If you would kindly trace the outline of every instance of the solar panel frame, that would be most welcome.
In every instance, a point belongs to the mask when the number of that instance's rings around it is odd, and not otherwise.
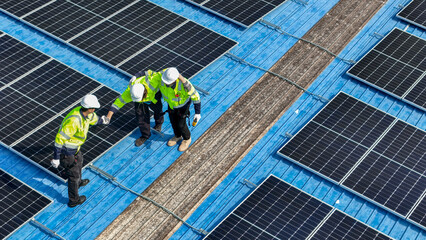
[[[51,205],[53,202],[53,200],[46,196],[42,194],[38,191],[33,188],[7,172],[1,168],[0,169],[0,175],[4,174],[11,178],[17,182],[21,184],[32,191],[32,193],[39,195],[39,198],[43,198],[43,200],[48,202],[46,205],[41,208],[35,213],[25,221],[24,221],[17,227],[12,231],[9,232],[8,235],[4,236],[0,236],[0,237],[4,237],[5,240],[20,228],[24,225],[30,221],[41,212]],[[0,226],[1,228],[1,224]]]
[[[30,26],[57,40],[62,42],[68,46],[84,54],[89,56],[118,71],[125,75],[131,77],[142,69],[141,67],[137,67],[137,71],[133,68],[127,67],[125,70],[119,67],[124,64],[130,62],[133,58],[128,59],[127,62],[123,62],[118,65],[114,65],[96,56],[91,53],[72,44],[66,40],[62,39],[47,31],[25,20],[26,15],[23,15],[23,17],[19,17],[1,8],[0,7],[0,11],[20,21],[24,22]],[[215,59],[216,60],[223,56],[234,47],[239,43],[217,32],[208,29],[208,30],[226,40],[234,46],[230,47],[225,51],[217,56]],[[195,69],[197,71],[185,71],[185,69],[180,69],[181,73],[193,74],[189,76],[185,75],[186,78],[190,79],[213,63],[213,61],[208,64]],[[186,22],[193,22],[190,20],[163,8],[156,4],[148,1],[136,0],[131,5],[124,7],[126,8],[137,3],[146,2],[172,14],[185,19]],[[162,66],[161,69],[154,69],[150,67],[148,68],[155,71],[159,71],[166,67],[172,67],[170,66]],[[171,33],[171,32],[162,37],[156,40],[156,41],[160,40]],[[125,8],[123,8],[114,14],[120,12]],[[196,88],[202,91],[203,90],[197,87]],[[141,51],[138,51],[139,55],[140,55]],[[130,73],[129,70],[134,70]],[[75,3],[78,0],[74,0]],[[69,40],[73,40],[74,37]],[[99,21],[101,22],[106,19]],[[91,27],[98,25],[96,24]],[[194,22],[196,24],[200,26],[200,25]],[[84,33],[87,29],[86,30],[81,33]],[[152,42],[155,44],[157,42]],[[141,50],[146,50],[145,48]],[[174,63],[173,61],[169,63]],[[174,66],[178,67],[179,70],[179,66]],[[202,27],[206,29],[208,28]],[[135,63],[135,61],[132,62]]]
[[[421,22],[416,21],[416,18],[419,17],[424,19],[426,18],[426,2],[422,0],[413,0],[402,9],[396,16],[401,19],[408,22],[421,28],[426,29],[426,19],[423,23]],[[411,15],[414,11],[419,10],[419,4],[423,4],[423,8],[424,6],[425,8],[421,14],[423,16],[419,16],[415,17]]]
[[[426,43],[426,40],[395,27],[384,37],[346,72],[346,74],[364,83],[388,94],[396,98],[422,110],[426,111],[425,102],[423,107],[417,103],[412,101],[418,99],[418,98],[425,99],[426,96],[411,96],[413,88],[418,92],[426,93],[425,89],[418,89],[417,85],[421,87],[426,85],[425,81],[426,71],[426,59],[417,59],[422,57],[417,55],[417,58],[409,61],[418,63],[418,66],[413,66],[409,63],[395,58],[386,54],[381,51],[375,50],[390,41],[388,37],[398,31],[402,34],[408,35]],[[394,87],[402,87],[406,88],[406,91],[399,95],[365,79],[352,73],[351,72],[362,64],[366,64],[366,68],[373,64],[367,59],[377,53],[377,57],[383,57],[380,61],[383,69],[389,69],[384,74],[394,74],[391,76],[396,76],[399,74],[403,76],[411,75],[416,77],[415,81],[409,86],[399,82],[399,85]],[[384,61],[386,60],[393,61],[393,64],[398,64],[402,63],[404,69],[400,68],[400,69],[394,68],[398,72],[392,73],[393,69],[385,64],[391,64]],[[380,65],[373,72],[369,72],[369,74],[376,74]],[[407,95],[410,95],[409,99],[406,98]],[[402,52],[396,52],[396,54],[400,54]],[[412,68],[410,70],[406,68]],[[391,82],[386,82],[387,84]]]
[[[301,203],[295,201],[300,199],[301,195],[303,199],[307,197],[310,203],[303,201],[303,207],[298,209],[298,210],[302,209],[305,205],[310,205],[306,207],[314,207],[309,204],[316,204],[316,210],[309,213],[308,219],[313,220],[309,216],[317,214],[323,210],[327,211],[321,214],[321,218],[317,225],[303,226],[305,225],[310,225],[304,221],[301,226],[290,226],[296,228],[293,233],[285,233],[287,234],[291,234],[292,239],[302,239],[300,235],[298,236],[293,235],[303,228],[306,227],[310,228],[310,232],[303,232],[303,239],[314,239],[317,234],[324,226],[336,213],[344,216],[353,221],[354,225],[352,226],[362,226],[366,229],[373,231],[377,232],[381,238],[379,239],[392,239],[384,234],[337,209],[331,205],[307,193],[300,189],[295,187],[270,173],[270,175],[266,178],[246,197],[222,220],[206,235],[203,239],[246,239],[246,235],[233,235],[229,238],[228,235],[232,234],[237,225],[232,226],[232,229],[227,226],[228,222],[235,222],[238,224],[242,223],[245,224],[243,231],[248,233],[257,234],[257,236],[251,236],[247,239],[290,239],[275,236],[254,224],[243,218],[241,219],[235,212],[239,211],[242,205],[247,205],[247,203],[254,195],[259,193],[261,188],[266,188],[265,185],[268,181],[278,181],[279,184],[285,185],[287,188],[280,197],[290,198],[289,194],[290,190],[294,194],[298,194],[292,199],[287,199],[283,201],[291,201],[292,206],[289,207],[290,212],[293,208],[294,203]],[[253,200],[265,203],[267,194],[277,194],[277,192],[268,191],[261,200]],[[332,233],[336,230],[344,225],[339,225],[334,229],[332,229]],[[359,240],[363,236],[358,234]],[[269,224],[269,222],[264,222],[264,224]],[[347,233],[351,233],[350,228]],[[295,217],[292,212],[291,215]],[[279,188],[278,191],[282,192]],[[254,209],[253,207],[250,211]]]
[[[369,106],[393,118],[392,122],[376,141],[363,155],[346,175],[342,179],[341,181],[337,181],[324,174],[315,170],[308,166],[303,164],[296,160],[280,152],[284,148],[316,118],[329,104],[341,94],[351,96],[343,92],[340,92],[328,103],[307,123],[289,140],[277,151],[277,154],[285,158],[309,171],[326,179],[338,185],[360,197],[380,207],[385,209],[402,218],[420,227],[421,228],[426,229],[426,226],[424,226],[419,223],[409,219],[409,216],[418,206],[420,202],[421,198],[423,198],[426,193],[426,188],[422,196],[420,193],[420,199],[417,200],[408,211],[407,214],[403,215],[388,207],[364,195],[343,184],[351,175],[357,168],[366,158],[370,153],[376,154],[386,158],[393,162],[404,167],[400,168],[409,168],[403,165],[406,164],[413,164],[409,162],[407,163],[404,162],[400,163],[395,160],[389,158],[384,155],[390,155],[383,149],[379,151],[375,150],[381,143],[379,142],[389,134],[393,127],[401,123],[405,124],[408,128],[415,129],[414,133],[424,133],[424,131],[410,124],[400,120],[394,117],[379,109],[365,103],[364,104]],[[421,173],[411,170],[415,174],[419,175],[418,179],[425,182],[425,175]],[[421,166],[417,166],[418,170],[421,171],[423,166],[422,164]],[[426,223],[426,220],[422,221]],[[363,101],[358,100],[359,102]],[[418,138],[415,139],[419,140]]]
[[[60,180],[66,182],[67,180],[64,175],[64,170],[60,167],[56,169],[50,166],[50,162],[39,162],[48,159],[50,160],[53,155],[53,149],[54,139],[62,121],[68,112],[72,109],[78,106],[82,96],[86,94],[88,93],[83,91],[83,95],[71,101],[64,104],[64,108],[54,110],[47,109],[54,113],[46,119],[40,124],[14,139],[12,142],[5,142],[0,138],[0,144],[17,154],[36,166],[44,170],[51,175]],[[101,129],[96,130],[96,125],[89,131],[89,138],[97,137],[99,141],[103,141],[109,144],[107,148],[103,148],[101,154],[95,156],[87,151],[84,158],[83,169],[98,159],[110,149],[119,144],[120,140],[125,138],[131,134],[137,128],[134,116],[134,112],[132,104],[126,104],[121,111],[117,113],[110,125]],[[120,93],[90,77],[79,72],[52,58],[32,47],[6,34],[0,34],[0,38],[5,37],[13,41],[21,46],[25,46],[41,55],[46,56],[50,59],[31,69],[28,73],[14,81],[0,88],[2,92],[7,90],[18,91],[12,85],[19,85],[18,88],[25,88],[33,82],[25,82],[26,77],[31,78],[31,75],[43,67],[49,67],[48,63],[60,67],[73,74],[84,79],[89,84],[95,85],[88,89],[92,93],[97,93],[104,89],[105,93],[97,96],[100,102],[108,95],[108,104],[111,104]],[[51,151],[45,158],[38,161],[31,159],[28,152],[34,152],[34,154],[41,152],[46,155],[47,150]],[[119,140],[115,139],[113,145],[102,137],[111,137],[115,133],[120,134]],[[103,108],[97,110],[98,116],[106,115],[110,105],[104,105]],[[95,147],[89,150],[95,150],[96,144],[92,143],[87,143],[82,147],[82,151],[93,145]],[[130,121],[123,122],[122,118],[132,119]],[[41,138],[36,134],[40,131],[42,131]],[[135,126],[132,130],[128,127],[133,124]],[[103,132],[107,132],[111,136],[106,136]],[[42,146],[38,146],[34,148],[35,144],[42,144]],[[23,96],[29,98],[26,94],[20,94]],[[50,138],[45,139],[50,132]],[[4,126],[10,128],[9,123]],[[31,142],[31,138],[38,139]],[[25,84],[18,83],[23,80]],[[31,88],[26,90],[31,92]],[[50,95],[47,100],[51,100]],[[40,102],[37,106],[42,106]],[[46,130],[46,126],[50,127]],[[8,97],[9,95],[3,96]],[[31,147],[35,150],[30,149]]]
[[[251,27],[253,25],[257,22],[262,18],[279,7],[286,2],[288,1],[286,0],[281,1],[279,0],[274,2],[282,2],[277,4],[266,1],[262,1],[268,3],[274,6],[269,10],[263,13],[257,20],[253,21],[247,21],[247,23],[240,21],[231,17],[224,13],[221,13],[203,5],[204,4],[209,2],[211,0],[201,0],[203,1],[195,0],[185,0],[188,2],[215,15],[216,15],[242,27],[247,28]],[[238,3],[237,1],[239,0],[232,0],[226,2],[232,2],[232,4],[241,4],[248,3],[247,0],[243,0],[243,3]],[[239,6],[243,7],[242,5]],[[261,2],[260,0],[259,3]]]

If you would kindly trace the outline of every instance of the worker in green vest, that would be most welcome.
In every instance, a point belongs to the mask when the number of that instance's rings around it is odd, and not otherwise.
[[[180,151],[186,151],[191,142],[191,135],[185,120],[190,114],[189,108],[192,101],[193,102],[195,111],[194,122],[198,122],[201,118],[200,111],[201,113],[201,102],[199,94],[191,83],[180,74],[176,68],[172,67],[173,68],[168,68],[162,71],[162,81],[160,86],[160,90],[164,100],[168,103],[168,109],[170,121],[175,135],[168,141],[167,145],[172,146],[176,145],[178,141],[182,140],[182,142],[178,149]]]
[[[161,132],[162,125],[164,121],[164,117],[162,113],[162,108],[161,95],[159,88],[161,81],[161,73],[150,70],[138,73],[132,77],[127,88],[114,102],[111,106],[107,116],[108,119],[112,119],[113,114],[116,112],[126,104],[133,101],[137,120],[141,134],[140,138],[136,139],[135,145],[139,147],[151,136],[150,121],[151,114],[149,110],[150,108],[154,113],[155,124],[154,129],[159,132]]]
[[[68,178],[68,196],[69,198],[68,207],[74,207],[81,204],[86,200],[86,196],[79,196],[78,192],[78,188],[86,185],[89,183],[89,179],[81,179],[82,175],[81,174],[83,162],[83,157],[80,149],[87,138],[88,131],[90,125],[103,124],[108,124],[110,120],[103,116],[100,119],[94,111],[101,106],[100,105],[96,96],[90,94],[83,97],[81,104],[82,105],[75,108],[66,116],[62,122],[55,139],[53,160],[51,162],[52,166],[57,169],[60,164],[65,169],[65,173]]]

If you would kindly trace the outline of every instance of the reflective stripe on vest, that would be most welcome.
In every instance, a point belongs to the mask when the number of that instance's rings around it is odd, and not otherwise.
[[[151,85],[149,78],[149,74],[148,71],[145,71],[145,80],[149,88],[153,91],[157,90]]]

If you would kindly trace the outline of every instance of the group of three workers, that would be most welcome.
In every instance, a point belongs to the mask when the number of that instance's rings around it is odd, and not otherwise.
[[[201,103],[199,94],[191,83],[180,74],[177,69],[172,67],[156,72],[150,70],[138,73],[130,79],[127,89],[115,100],[106,116],[98,117],[94,111],[101,106],[100,105],[95,95],[88,94],[81,100],[81,106],[75,108],[66,116],[62,122],[55,139],[54,154],[52,162],[52,166],[56,168],[60,165],[64,168],[68,179],[68,196],[69,198],[68,207],[74,207],[83,203],[87,197],[78,195],[78,188],[87,185],[90,181],[87,179],[82,179],[81,174],[83,158],[80,148],[85,141],[87,137],[88,130],[90,125],[103,124],[109,124],[112,117],[121,107],[130,102],[134,102],[136,116],[141,134],[140,138],[136,139],[135,145],[139,147],[151,136],[150,121],[150,109],[154,112],[155,130],[160,132],[164,119],[164,114],[162,110],[161,96],[168,104],[168,112],[174,135],[167,143],[168,146],[173,146],[182,140],[178,151],[185,151],[189,146],[191,142],[191,135],[185,120],[189,117],[189,109],[191,102],[193,102],[195,111],[194,120],[196,122],[200,120]]]

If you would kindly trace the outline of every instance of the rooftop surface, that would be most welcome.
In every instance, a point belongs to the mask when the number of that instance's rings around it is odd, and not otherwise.
[[[326,104],[307,94],[303,94],[287,111],[189,218],[188,222],[197,227],[210,231],[253,190],[242,182],[245,178],[257,185],[271,173],[351,215],[395,239],[426,239],[426,232],[408,222],[301,168],[278,156],[276,152],[287,140],[285,133],[295,133]],[[85,204],[73,209],[67,208],[67,186],[61,182],[10,151],[6,147],[0,146],[0,167],[55,201],[35,219],[67,239],[94,239],[136,199],[136,195],[121,188],[89,168],[83,171],[83,177],[92,181],[80,192],[89,198]],[[282,35],[262,24],[258,23],[246,30],[205,12],[183,1],[173,0],[152,0],[157,4],[184,16],[239,42],[231,53],[264,68],[269,68],[278,61],[298,40]],[[156,136],[139,149],[132,144],[139,135],[138,129],[98,160],[94,165],[116,177],[117,181],[137,192],[144,192],[181,154],[176,147],[170,148],[165,145],[166,139]],[[193,78],[191,82],[211,93],[202,97],[202,120],[196,127],[191,129],[194,141],[210,128],[220,116],[232,106],[264,73],[224,56]],[[424,130],[426,129],[426,116],[424,112],[344,75],[351,65],[336,59],[314,82],[308,90],[330,99],[340,91],[347,93]],[[95,60],[5,15],[0,13],[0,30],[34,47],[79,71],[120,92],[126,88],[127,77]],[[395,17],[400,5],[407,5],[408,0],[389,1],[339,55],[344,58],[358,60],[375,44],[380,40],[374,33],[385,35],[395,26],[426,39],[425,31],[411,26]],[[339,1],[311,0],[306,6],[295,1],[288,1],[264,18],[283,27],[290,33],[301,37]],[[32,223],[28,223],[12,235],[9,239],[46,239],[53,238],[50,234]],[[170,238],[175,239],[198,239],[202,237],[186,227],[182,227]],[[162,130],[170,137],[172,130],[167,118]]]

